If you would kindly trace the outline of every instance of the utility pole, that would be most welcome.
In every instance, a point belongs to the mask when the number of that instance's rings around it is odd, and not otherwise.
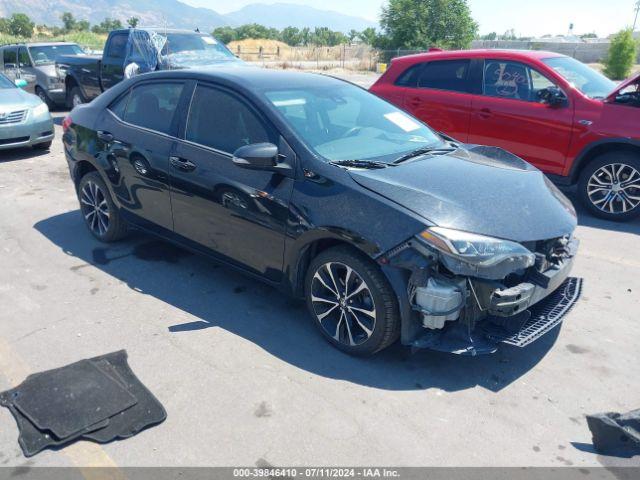
[[[639,0],[636,2],[635,11],[635,16],[634,20],[633,27],[632,31],[635,31],[639,14],[640,12],[640,0]]]

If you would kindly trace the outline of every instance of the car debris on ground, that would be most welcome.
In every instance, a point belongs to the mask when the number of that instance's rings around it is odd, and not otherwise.
[[[600,453],[615,456],[629,457],[640,455],[640,409],[625,414],[615,413],[606,413],[587,416],[587,422],[593,437],[593,444],[596,450]]]

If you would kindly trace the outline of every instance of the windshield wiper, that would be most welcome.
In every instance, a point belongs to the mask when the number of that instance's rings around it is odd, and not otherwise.
[[[418,157],[429,154],[444,154],[453,152],[457,150],[457,148],[451,147],[422,147],[400,157],[393,162],[393,165],[397,165],[399,164]]]
[[[379,169],[386,168],[391,165],[381,162],[366,160],[337,160],[330,162],[330,164],[341,167],[353,168],[372,169]]]

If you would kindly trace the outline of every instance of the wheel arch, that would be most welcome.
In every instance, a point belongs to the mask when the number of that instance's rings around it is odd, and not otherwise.
[[[577,157],[571,169],[569,177],[571,185],[577,183],[581,173],[592,161],[601,155],[614,151],[624,151],[634,153],[640,156],[640,141],[628,138],[613,138],[595,142],[587,146]]]
[[[355,233],[342,229],[332,228],[330,229],[319,229],[307,232],[289,248],[290,254],[285,256],[285,270],[290,290],[295,296],[300,298],[304,296],[304,283],[309,265],[313,259],[328,249],[340,246],[345,246],[353,249],[365,255],[374,261],[381,252],[377,245],[364,239]]]

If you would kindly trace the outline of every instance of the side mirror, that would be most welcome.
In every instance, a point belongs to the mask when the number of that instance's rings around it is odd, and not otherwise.
[[[278,165],[278,147],[270,143],[259,143],[241,147],[233,154],[233,162],[236,166],[247,169],[258,170],[275,170]]]
[[[556,107],[561,106],[566,104],[567,98],[563,92],[557,87],[550,87],[539,90],[537,94],[539,101],[552,107]]]
[[[26,80],[22,79],[16,79],[15,81],[15,85],[19,88],[25,88],[28,86],[28,82]]]

